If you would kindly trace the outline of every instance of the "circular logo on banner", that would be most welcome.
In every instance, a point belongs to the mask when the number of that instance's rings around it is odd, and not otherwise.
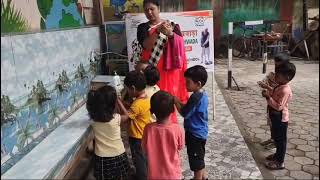
[[[204,26],[205,18],[206,17],[199,17],[195,18],[195,26]]]

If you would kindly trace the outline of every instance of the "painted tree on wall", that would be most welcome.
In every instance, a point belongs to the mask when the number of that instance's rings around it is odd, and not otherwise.
[[[77,3],[77,0],[63,0],[63,4],[66,6],[68,6],[72,3]]]
[[[71,15],[73,14],[68,13],[67,14],[65,10],[62,10],[62,17],[63,17],[61,21],[59,23],[59,27],[63,28],[70,27],[78,27],[80,26],[80,22],[74,19],[75,18]]]
[[[54,107],[51,108],[50,114],[48,119],[49,127],[50,128],[55,128],[57,124],[57,122],[61,121],[60,120],[59,113],[59,109],[57,105],[57,101],[54,106]]]
[[[60,93],[67,90],[68,89],[70,80],[69,79],[65,70],[64,69],[60,75],[59,73],[59,77],[57,81],[56,82],[56,86],[55,86],[59,91]]]
[[[14,6],[14,5],[11,4],[12,0],[8,0],[6,4],[5,3],[5,2],[1,0],[1,33],[14,32],[26,32],[28,29],[28,24],[24,18],[21,14],[21,12],[16,10]]]
[[[52,8],[53,0],[37,0],[38,8],[41,15],[42,16],[40,21],[41,29],[46,29],[46,27],[45,22],[47,17],[50,12],[51,8]]]
[[[11,102],[8,96],[4,95],[2,95],[1,98],[1,126],[6,123],[8,122],[12,122],[16,120],[16,116],[15,111],[16,113],[16,108]]]
[[[20,151],[32,141],[33,129],[33,127],[31,122],[30,120],[28,121],[27,122],[26,126],[21,128],[18,132],[17,136],[18,138],[17,143],[19,151]]]
[[[29,95],[29,98],[27,102],[28,103],[36,102],[40,104],[45,101],[50,100],[49,93],[48,91],[45,87],[42,81],[39,80],[38,79],[36,87],[34,84],[32,87],[32,89]]]
[[[80,63],[80,64],[77,68],[76,74],[75,75],[75,79],[83,79],[87,77],[85,74],[86,74],[86,72],[82,63]]]

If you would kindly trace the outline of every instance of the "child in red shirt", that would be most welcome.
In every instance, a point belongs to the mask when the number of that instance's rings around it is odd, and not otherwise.
[[[181,162],[179,152],[183,148],[184,144],[184,132],[182,128],[177,124],[170,121],[170,116],[174,111],[174,99],[171,95],[163,91],[159,91],[151,97],[151,112],[156,116],[156,122],[147,125],[144,130],[142,141],[142,147],[147,156],[148,168],[148,179],[182,179]]]

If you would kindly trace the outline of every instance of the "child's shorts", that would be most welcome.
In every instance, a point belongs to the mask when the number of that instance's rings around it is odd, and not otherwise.
[[[205,148],[206,140],[198,138],[194,136],[189,132],[186,132],[185,135],[185,139],[187,148],[187,152],[189,161],[190,168],[192,171],[196,171],[201,170],[204,168],[205,168],[204,155],[205,157]]]
[[[128,158],[126,153],[124,153],[120,155],[115,157],[100,157],[96,155],[94,155],[94,175],[97,180],[104,179],[128,179],[129,175],[129,170],[130,168]]]

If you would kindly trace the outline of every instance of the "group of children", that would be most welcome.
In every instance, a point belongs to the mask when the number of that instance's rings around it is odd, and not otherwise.
[[[208,135],[208,96],[202,89],[207,80],[207,73],[205,68],[201,66],[195,66],[187,69],[184,75],[186,82],[187,90],[193,93],[185,105],[177,98],[166,92],[160,90],[156,85],[160,78],[159,73],[156,67],[150,65],[138,67],[135,71],[128,72],[124,80],[125,88],[128,96],[123,104],[123,99],[119,98],[114,88],[107,85],[96,90],[92,90],[88,93],[87,108],[90,117],[93,121],[92,125],[95,139],[94,172],[95,179],[129,179],[129,161],[121,137],[121,124],[128,122],[129,143],[135,170],[134,179],[183,179],[182,173],[180,156],[180,152],[186,144],[190,168],[194,173],[194,179],[206,179],[205,164],[204,160],[206,139]],[[172,116],[177,110],[184,118],[184,131],[179,125]]]
[[[92,90],[88,93],[87,108],[90,117],[93,121],[92,125],[95,139],[94,172],[95,179],[128,179],[130,166],[121,137],[121,124],[129,122],[128,131],[130,148],[135,169],[134,179],[183,179],[179,152],[186,146],[190,168],[194,173],[194,179],[206,179],[204,156],[205,156],[205,146],[208,135],[208,97],[202,88],[206,84],[208,76],[204,67],[198,65],[187,69],[184,75],[187,90],[193,93],[185,105],[178,98],[160,90],[156,85],[160,78],[157,68],[151,65],[147,66],[141,65],[134,71],[129,72],[125,78],[124,83],[128,98],[132,101],[126,101],[126,108],[113,87],[107,85],[96,90]],[[288,83],[294,78],[296,71],[295,65],[289,61],[289,56],[285,54],[280,54],[275,57],[275,73],[271,73],[262,81],[257,82],[262,89],[262,96],[266,98],[268,106],[268,122],[271,132],[271,139],[261,144],[267,145],[273,142],[276,148],[276,153],[266,157],[266,167],[273,170],[284,168],[284,159],[286,151],[287,137],[287,132],[289,117],[288,104],[292,97],[292,92]],[[177,122],[172,121],[172,115],[177,110],[184,118],[184,131]]]

